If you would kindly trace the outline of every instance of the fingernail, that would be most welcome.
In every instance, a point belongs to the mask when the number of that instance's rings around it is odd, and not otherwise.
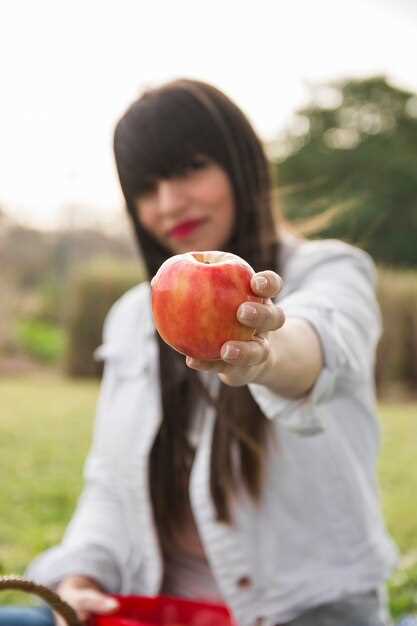
[[[107,598],[105,604],[105,608],[111,610],[109,609],[114,609],[118,607],[118,601],[113,598]]]
[[[255,285],[258,290],[262,290],[266,288],[268,283],[267,279],[263,276],[257,276],[255,279]]]
[[[246,304],[241,307],[240,312],[240,316],[242,319],[249,320],[253,320],[256,318],[257,314],[257,310],[255,307]]]
[[[235,346],[231,345],[228,345],[224,351],[223,356],[224,359],[230,360],[234,360],[238,358],[240,354],[240,349]]]

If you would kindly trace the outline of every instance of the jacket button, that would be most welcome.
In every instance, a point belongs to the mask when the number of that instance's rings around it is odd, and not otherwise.
[[[237,586],[242,589],[247,589],[251,587],[252,585],[252,581],[250,577],[248,576],[243,576],[239,578],[237,582]]]

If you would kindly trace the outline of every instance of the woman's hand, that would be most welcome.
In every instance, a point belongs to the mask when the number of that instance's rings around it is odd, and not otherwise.
[[[186,357],[186,362],[189,368],[201,371],[216,371],[223,382],[231,386],[240,386],[257,381],[262,372],[269,364],[271,356],[271,348],[269,338],[270,332],[277,330],[284,324],[285,318],[283,310],[270,300],[279,294],[282,286],[282,280],[275,272],[267,270],[256,274],[251,279],[251,287],[254,294],[265,299],[265,303],[247,302],[240,306],[237,313],[238,320],[244,325],[255,329],[256,334],[251,341],[229,341],[223,344],[221,352],[221,361],[204,361]]]
[[[57,594],[73,608],[81,621],[86,621],[91,613],[107,614],[113,612],[118,608],[118,604],[117,600],[104,593],[96,582],[88,577],[80,576],[71,576],[64,579],[58,586],[56,590]],[[55,613],[55,621],[57,626],[66,626],[65,622],[60,616]]]

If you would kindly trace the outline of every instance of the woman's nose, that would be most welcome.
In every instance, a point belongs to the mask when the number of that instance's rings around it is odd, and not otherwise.
[[[172,179],[160,180],[158,184],[158,207],[161,213],[168,213],[184,207],[185,203],[185,196],[183,187],[180,180]]]

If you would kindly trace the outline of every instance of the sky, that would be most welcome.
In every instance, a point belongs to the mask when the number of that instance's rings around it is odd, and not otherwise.
[[[243,109],[264,141],[275,139],[288,126],[295,111],[308,100],[308,85],[330,80],[384,74],[395,85],[417,92],[417,0],[204,0],[0,0],[0,207],[17,220],[41,228],[53,228],[81,222],[116,228],[123,215],[123,202],[113,161],[112,140],[114,125],[130,103],[144,88],[181,76],[208,81],[220,88]]]

